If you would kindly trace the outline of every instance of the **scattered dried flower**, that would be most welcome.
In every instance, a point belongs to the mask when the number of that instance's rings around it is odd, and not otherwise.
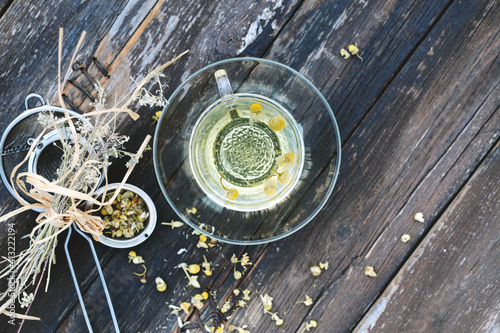
[[[276,117],[272,117],[269,121],[269,126],[272,130],[277,132],[282,130],[284,129],[286,125],[285,121],[282,117],[278,116],[274,116]]]
[[[231,305],[229,301],[226,301],[223,305],[221,309],[221,312],[224,313],[228,312],[231,309]]]
[[[310,268],[311,272],[313,276],[319,276],[321,273],[321,268],[318,266],[314,266]]]
[[[271,176],[264,180],[263,183],[263,190],[265,195],[267,196],[271,196],[275,194],[277,190],[277,181],[275,175],[271,175]]]
[[[404,234],[401,236],[401,240],[403,243],[407,243],[411,238],[412,237],[408,234]]]
[[[348,48],[349,52],[353,55],[355,55],[361,60],[363,60],[361,56],[359,54],[359,49],[356,44],[352,45],[349,45]]]
[[[197,264],[192,264],[188,266],[188,269],[189,273],[194,274],[196,274],[200,272],[200,270],[201,270],[199,265]]]
[[[272,308],[272,302],[273,298],[271,297],[266,293],[263,297],[263,295],[260,295],[261,299],[262,299],[263,305],[265,310],[270,311]]]
[[[157,111],[152,117],[153,121],[152,125],[159,121],[160,116],[161,118],[162,111]]]
[[[243,289],[243,295],[242,299],[248,302],[251,298],[250,295],[251,291],[249,289],[245,289],[244,291]]]
[[[192,305],[200,310],[202,310],[203,306],[204,306],[203,301],[204,299],[202,295],[201,294],[197,294],[191,298],[191,301]]]
[[[186,209],[186,213],[189,214],[196,214],[197,212],[197,208],[195,207],[190,208],[192,209]]]
[[[233,292],[234,295],[237,296],[240,294],[240,290],[238,289],[234,289]]]
[[[329,262],[321,263],[320,261],[319,266],[320,268],[324,270],[328,270],[329,268]]]
[[[135,251],[130,251],[128,255],[129,261],[129,263],[137,256]]]
[[[235,269],[234,273],[234,277],[237,281],[238,280],[242,278],[242,273],[240,271],[236,271]]]
[[[142,256],[137,256],[133,258],[132,261],[135,264],[141,264],[145,263],[144,258],[143,260]]]
[[[233,253],[230,259],[230,261],[234,264],[235,264],[239,261],[238,260],[237,256]]]
[[[198,281],[198,276],[191,276],[189,279],[189,286],[191,286],[195,288],[201,288],[201,287]]]
[[[419,222],[424,223],[425,221],[423,213],[419,212],[414,215],[414,219]]]
[[[250,259],[247,253],[244,253],[242,257],[240,261],[239,261],[244,268],[246,269],[246,267],[244,266],[251,265],[253,264],[250,262]]]
[[[203,248],[208,249],[209,247],[207,243],[203,242],[200,239],[197,244],[198,249],[199,248]]]
[[[183,226],[184,224],[183,222],[171,220],[171,222],[164,222],[160,223],[163,225],[167,225],[171,226],[172,229],[177,228],[179,228]]]
[[[317,322],[313,320],[310,320],[306,325],[302,331],[302,332],[309,331],[310,331],[311,328],[316,328],[317,326]]]
[[[200,265],[203,267],[205,275],[209,276],[213,275],[212,274],[211,264],[210,264],[205,256],[203,256],[204,258],[204,262]]]
[[[239,300],[237,304],[237,306],[242,308],[246,307],[247,304],[246,301],[242,300]]]
[[[232,332],[237,331],[237,333],[250,333],[250,331],[246,330],[247,326],[248,325],[244,325],[241,327],[237,327],[233,325],[229,325],[228,329]]]
[[[350,57],[350,55],[348,51],[343,48],[340,51],[340,55],[345,59],[351,58]]]
[[[306,300],[297,302],[298,303],[303,303],[307,306],[309,306],[313,304],[313,302],[312,298],[307,295],[306,296]]]
[[[203,298],[205,300],[209,298],[208,291],[207,293],[206,291],[201,294],[201,295]]]
[[[167,289],[167,286],[165,282],[161,277],[157,277],[155,280],[156,284],[156,287],[158,291],[163,292]]]
[[[186,313],[189,313],[190,305],[191,304],[187,302],[183,302],[180,304],[180,308]]]
[[[377,277],[377,275],[375,271],[373,266],[366,266],[365,269],[365,275],[366,275],[370,277]]]

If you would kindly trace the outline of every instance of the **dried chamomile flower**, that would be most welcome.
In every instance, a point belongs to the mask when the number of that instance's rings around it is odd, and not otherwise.
[[[281,155],[280,156],[276,158],[276,162],[280,168],[281,168],[285,171],[288,171],[293,165],[296,161],[296,155],[292,152],[288,152],[288,153]]]
[[[208,249],[209,247],[209,245],[207,243],[208,237],[205,235],[201,234],[199,237],[199,242],[198,240],[197,247],[199,248],[203,248]]]
[[[247,305],[246,301],[242,300],[239,300],[237,304],[237,306],[243,308],[247,306]]]
[[[227,190],[226,194],[226,198],[233,201],[238,197],[239,193],[237,189],[233,188],[232,188],[228,190]]]
[[[238,260],[237,256],[233,253],[230,259],[230,261],[234,264],[235,264],[239,261]]]
[[[238,280],[242,278],[242,273],[240,271],[236,271],[235,269],[234,273],[234,277],[237,281]]]
[[[313,320],[310,320],[306,325],[302,331],[302,332],[309,331],[310,331],[311,328],[316,328],[317,326],[317,322]]]
[[[191,307],[190,303],[186,302],[182,302],[180,305],[180,307],[185,313],[189,313],[190,305]]]
[[[188,270],[190,272],[188,273],[195,274],[199,273],[201,269],[199,265],[197,264],[192,264],[188,266]]]
[[[275,194],[277,189],[276,178],[275,180],[275,175],[273,175],[268,178],[264,180],[263,185],[263,190],[265,195],[267,196],[271,196]]]
[[[360,60],[363,60],[361,56],[359,54],[359,49],[356,44],[352,45],[349,45],[348,49],[349,51],[352,55],[356,55]]]
[[[419,212],[414,215],[414,219],[419,222],[424,223],[425,221],[423,213]]]
[[[248,302],[251,298],[250,295],[251,291],[249,289],[245,289],[244,291],[243,289],[243,295],[242,299]]]
[[[373,266],[366,266],[365,269],[365,275],[366,275],[370,277],[377,277],[377,275],[375,271]]]
[[[161,292],[164,292],[167,288],[167,286],[163,279],[161,277],[157,277],[155,280],[157,290]]]
[[[188,285],[193,287],[196,288],[201,288],[201,287],[198,281],[198,276],[191,276],[189,279],[189,283]]]
[[[198,276],[191,276],[188,271],[188,266],[186,263],[182,263],[178,266],[182,268],[186,275],[189,281],[188,286],[191,286],[195,288],[199,288],[201,287],[198,281]]]
[[[343,48],[340,51],[340,55],[345,59],[351,58],[350,57],[350,55],[348,51]]]
[[[249,265],[253,265],[252,264],[250,261],[250,259],[247,253],[244,253],[242,257],[240,261],[239,261],[242,266],[246,269],[245,266]]]
[[[135,257],[136,259],[137,255],[135,251],[130,251],[128,255],[129,260],[129,264]]]
[[[245,328],[249,327],[246,325],[241,326],[243,327],[237,327],[233,325],[229,325],[228,330],[231,332],[244,333],[250,333],[250,331]]]
[[[254,122],[259,119],[261,114],[263,110],[262,105],[255,103],[250,106],[250,113],[249,122],[250,126],[253,126]]]
[[[211,248],[217,245],[217,240],[215,239],[210,239],[210,241],[206,244]]]
[[[286,184],[290,179],[290,177],[287,171],[283,171],[283,172],[278,174],[277,179],[278,182],[283,185],[284,184]]]
[[[313,276],[319,276],[321,273],[321,268],[318,266],[314,266],[310,268],[311,272]]]
[[[186,209],[186,213],[189,214],[196,214],[197,212],[197,208],[195,207],[190,208],[192,209]]]
[[[141,264],[145,263],[144,258],[143,260],[142,256],[136,256],[136,257],[132,259],[132,262],[135,264]]]
[[[276,117],[272,117],[269,121],[269,127],[273,130],[277,132],[282,130],[284,129],[286,125],[285,121],[282,117],[278,116],[274,116]]]
[[[271,297],[266,293],[263,297],[263,295],[260,295],[261,299],[263,303],[264,308],[266,311],[270,311],[272,308],[272,302],[273,298]]]
[[[191,298],[191,301],[192,305],[200,310],[202,310],[203,306],[204,306],[203,301],[204,299],[202,295],[201,294],[197,294]]]
[[[306,300],[298,302],[296,303],[303,303],[307,306],[309,306],[313,304],[313,302],[312,298],[307,295],[306,296]]]
[[[206,300],[210,297],[209,296],[208,292],[204,291],[201,295],[205,301]]]
[[[185,224],[183,222],[171,220],[171,222],[164,222],[160,223],[163,225],[167,225],[171,226],[172,229],[181,227]]]
[[[284,321],[278,316],[278,313],[273,313],[269,312],[267,313],[271,314],[271,319],[276,322],[277,327],[282,325]]]
[[[408,234],[404,234],[401,236],[401,240],[403,243],[407,243],[411,238],[412,237]]]
[[[204,262],[200,265],[203,267],[205,275],[209,276],[213,275],[212,274],[211,264],[208,261],[204,255]]]
[[[253,113],[260,114],[263,110],[263,109],[262,105],[261,105],[257,103],[250,105],[250,109],[251,113]]]
[[[329,268],[329,262],[321,263],[320,261],[319,266],[320,268],[324,270],[328,270]]]
[[[234,188],[226,188],[223,183],[223,180],[224,176],[221,176],[220,181],[220,183],[222,187],[226,192],[226,198],[230,200],[235,200],[238,196],[238,190]]]
[[[157,111],[152,117],[153,121],[152,125],[156,123],[158,120],[159,122],[159,119],[162,113],[162,111]]]
[[[233,292],[234,295],[237,296],[240,294],[240,290],[238,289],[234,289]]]
[[[221,309],[221,312],[224,313],[228,312],[231,309],[231,305],[229,301],[226,301],[223,305]]]

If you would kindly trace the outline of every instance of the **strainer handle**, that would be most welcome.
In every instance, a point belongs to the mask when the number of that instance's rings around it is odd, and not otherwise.
[[[90,333],[93,333],[92,327],[88,316],[79,286],[74,270],[71,258],[69,253],[68,246],[71,236],[73,228],[88,241],[98,272],[101,281],[108,305],[111,315],[115,330],[115,332],[120,333],[120,331],[110,296],[100,264],[91,239],[84,233],[73,225],[68,229],[68,232],[65,243],[64,247],[68,263],[70,270],[77,294],[88,329]]]
[[[38,101],[42,104],[40,105],[45,105],[45,102],[42,96],[38,94],[32,93],[27,96],[26,95],[25,102],[25,106],[26,110],[30,109],[29,105],[29,101],[32,99],[38,99]]]

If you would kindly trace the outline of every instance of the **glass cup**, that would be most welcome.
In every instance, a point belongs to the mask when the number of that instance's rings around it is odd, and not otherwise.
[[[298,230],[310,221],[324,206],[334,187],[340,164],[340,135],[332,110],[320,92],[303,76],[289,67],[269,60],[253,58],[236,58],[214,63],[193,74],[174,91],[158,122],[154,143],[154,161],[156,174],[165,197],[181,219],[197,230],[220,241],[237,244],[258,244],[280,239]]]

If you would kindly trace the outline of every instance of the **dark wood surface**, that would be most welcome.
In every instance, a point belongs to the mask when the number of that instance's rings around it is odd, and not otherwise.
[[[35,91],[54,101],[56,92],[58,27],[66,30],[64,60],[67,64],[82,30],[88,33],[78,59],[89,66],[89,73],[120,98],[134,85],[130,78],[140,79],[149,70],[189,48],[189,54],[164,72],[169,86],[166,97],[191,73],[215,61],[245,54],[279,61],[301,72],[319,88],[334,110],[340,129],[343,148],[340,176],[328,204],[310,224],[292,236],[270,244],[247,247],[223,244],[206,251],[196,247],[197,238],[186,225],[181,230],[159,225],[149,240],[133,250],[145,258],[148,269],[148,283],[144,285],[131,273],[140,269],[127,263],[128,250],[114,250],[95,244],[123,332],[169,332],[177,327],[166,303],[178,305],[196,292],[185,291],[186,277],[176,266],[182,262],[201,264],[204,254],[214,265],[214,275],[200,278],[201,286],[211,286],[221,304],[236,287],[270,294],[284,324],[277,327],[263,311],[258,295],[253,297],[247,308],[237,310],[229,322],[237,326],[248,325],[251,332],[301,332],[310,319],[318,321],[316,332],[481,332],[500,332],[499,193],[500,79],[500,10],[499,1],[455,0],[412,1],[408,0],[272,1],[40,1],[0,1],[0,125],[3,130],[24,109],[24,96]],[[29,313],[43,318],[41,322],[25,322],[24,332],[86,332],[86,328],[63,251],[61,238],[49,290],[38,295]],[[73,236],[70,248],[95,332],[113,332],[112,324],[89,250],[82,237]],[[147,152],[129,182],[143,188],[155,200],[160,222],[177,218],[161,193],[154,174],[152,154]],[[127,148],[134,151],[147,134],[154,134],[151,117],[157,109],[135,107],[141,117],[136,123],[123,122],[123,132],[133,137]],[[239,282],[234,279],[229,258],[232,254],[248,253],[254,265]],[[28,243],[22,238],[35,224],[36,213],[30,212],[16,218],[16,246],[20,249]],[[81,111],[88,110],[89,99],[69,84],[64,91]],[[340,58],[339,50],[351,43],[358,43],[364,61]],[[2,214],[19,207],[4,186],[0,184],[0,202]],[[330,269],[314,278],[308,269],[320,261],[330,262]],[[109,68],[111,78],[104,78],[90,60],[94,55]],[[169,285],[167,291],[159,294],[152,280],[161,275]],[[0,225],[0,255],[6,255],[6,225]],[[364,275],[364,266],[374,266],[378,275],[375,279]],[[4,316],[0,318],[0,330],[15,332]],[[119,180],[124,171],[119,165],[111,169],[114,180]],[[72,79],[90,88],[83,75],[74,72]],[[315,302],[310,308],[298,303],[308,294]],[[415,212],[424,212],[425,224],[412,220]],[[412,238],[406,245],[399,238],[407,232]],[[260,33],[250,40],[252,28]],[[177,256],[182,247],[188,251]]]

